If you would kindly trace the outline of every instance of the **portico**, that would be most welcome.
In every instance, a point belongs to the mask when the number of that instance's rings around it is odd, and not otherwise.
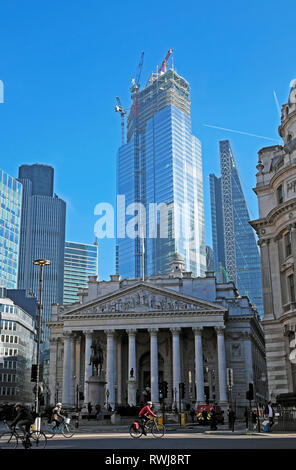
[[[204,341],[211,353],[206,358],[215,376],[211,391],[214,401],[224,404],[227,400],[226,375],[226,356],[224,339],[225,321],[228,310],[222,306],[163,288],[154,286],[149,282],[138,281],[131,286],[85,304],[75,304],[69,308],[53,307],[52,320],[49,324],[53,341],[51,343],[51,358],[57,357],[57,342],[63,342],[63,366],[61,371],[52,364],[50,376],[51,396],[55,396],[54,391],[56,381],[63,382],[63,403],[71,405],[75,405],[75,380],[84,394],[84,403],[88,403],[88,381],[92,373],[90,362],[92,343],[99,343],[104,351],[103,371],[106,383],[105,387],[106,401],[113,409],[116,404],[124,404],[135,405],[145,401],[149,397],[158,408],[159,404],[159,382],[167,381],[168,387],[167,404],[178,408],[180,401],[188,403],[203,403],[205,399],[204,369],[205,365]],[[179,397],[179,383],[184,383],[185,391],[184,397]]]

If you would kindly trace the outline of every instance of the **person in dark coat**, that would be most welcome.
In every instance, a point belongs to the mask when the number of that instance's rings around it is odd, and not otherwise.
[[[213,430],[217,430],[217,420],[216,413],[213,407],[212,410],[210,412],[210,429]]]
[[[92,411],[92,406],[90,401],[88,404],[88,419],[89,421]]]
[[[30,444],[28,437],[30,430],[30,426],[34,423],[34,419],[32,414],[29,409],[23,406],[19,403],[18,402],[15,406],[15,411],[16,409],[17,414],[13,421],[12,421],[10,426],[15,427],[17,424],[19,428],[27,438],[27,444]]]
[[[233,407],[229,407],[228,413],[229,429],[232,429],[230,430],[234,431],[234,426],[235,420],[236,418],[235,413],[232,408]]]
[[[271,433],[271,429],[274,423],[274,409],[270,400],[265,407],[264,413],[265,415],[269,420],[269,430]]]

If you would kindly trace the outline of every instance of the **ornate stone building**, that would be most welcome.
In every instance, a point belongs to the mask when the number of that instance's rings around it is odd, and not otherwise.
[[[208,272],[206,277],[194,278],[191,273],[183,271],[184,262],[177,254],[171,264],[171,271],[166,275],[152,276],[144,281],[137,279],[120,279],[120,275],[112,275],[110,281],[98,281],[96,276],[89,276],[88,288],[79,289],[79,303],[65,306],[53,305],[51,322],[50,375],[51,402],[59,400],[66,404],[76,404],[78,386],[84,397],[84,403],[95,402],[94,387],[104,387],[103,402],[113,407],[117,404],[140,404],[150,396],[155,406],[159,408],[159,384],[166,380],[168,387],[168,396],[164,403],[170,407],[197,403],[218,402],[225,408],[230,399],[227,383],[227,368],[233,369],[233,381],[232,398],[236,404],[238,412],[246,406],[245,394],[250,382],[254,383],[256,397],[263,402],[265,398],[265,386],[261,379],[265,371],[265,354],[263,332],[257,311],[253,309],[247,297],[240,297],[232,283],[218,284],[213,272]],[[101,346],[104,358],[101,372],[91,368],[91,358],[96,344]],[[184,383],[185,394],[181,401],[179,394],[179,383]],[[97,397],[101,396],[98,389]]]
[[[274,401],[279,394],[296,391],[296,367],[290,360],[295,361],[296,354],[290,349],[295,347],[296,307],[295,289],[296,283],[296,80],[293,80],[288,102],[282,106],[281,124],[279,128],[279,134],[283,140],[283,144],[260,149],[259,156],[257,179],[257,183],[254,189],[258,199],[259,211],[259,219],[250,222],[258,235],[261,254],[264,312],[263,324],[265,336],[269,391],[270,397]]]

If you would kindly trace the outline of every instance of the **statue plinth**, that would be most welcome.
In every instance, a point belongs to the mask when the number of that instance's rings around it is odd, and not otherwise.
[[[104,374],[100,373],[102,374],[90,376],[87,382],[88,386],[88,395],[89,401],[93,406],[95,409],[95,406],[99,404],[100,405],[102,409],[103,408],[105,400],[105,385],[106,383]]]
[[[137,387],[136,378],[132,377],[129,377],[131,378],[127,381],[128,385],[128,404],[131,406],[135,406],[136,404],[136,395]]]

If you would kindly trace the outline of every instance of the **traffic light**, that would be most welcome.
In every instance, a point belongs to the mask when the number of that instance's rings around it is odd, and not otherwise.
[[[162,387],[163,393],[163,398],[167,398],[168,394],[168,384],[165,380],[162,384],[164,386]]]
[[[180,398],[183,399],[184,399],[185,395],[185,385],[184,383],[180,383],[179,385],[180,393]]]
[[[37,382],[37,366],[36,364],[32,364],[31,373],[31,382]]]
[[[250,401],[252,401],[254,397],[254,394],[253,383],[249,383],[249,389],[246,393],[246,399]]]
[[[32,364],[31,371],[31,382],[37,382],[37,364]],[[43,381],[43,366],[41,363],[39,366],[39,380],[40,382]]]
[[[163,383],[159,383],[159,400],[162,400],[163,398]]]

